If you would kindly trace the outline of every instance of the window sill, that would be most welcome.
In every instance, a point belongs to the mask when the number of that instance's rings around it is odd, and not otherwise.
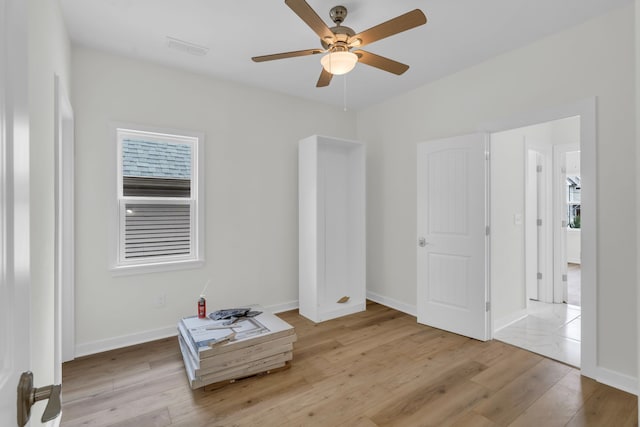
[[[131,265],[112,266],[110,270],[113,276],[121,276],[152,273],[198,268],[203,266],[205,262],[201,259],[193,260],[172,261],[159,263]]]

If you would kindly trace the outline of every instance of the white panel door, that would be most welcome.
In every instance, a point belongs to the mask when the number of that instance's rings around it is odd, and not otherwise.
[[[26,5],[22,0],[0,0],[0,235],[1,239],[0,252],[0,426],[15,426],[17,422],[17,387],[21,372],[28,370],[30,357],[29,326],[29,184],[29,160],[28,151],[29,141],[27,108]]]
[[[526,207],[525,224],[525,278],[527,285],[527,298],[547,303],[553,303],[553,227],[553,192],[551,167],[552,159],[550,146],[527,141],[527,178],[525,203]]]
[[[538,183],[539,175],[537,172],[537,168],[540,164],[539,158],[540,154],[532,150],[527,150],[526,155],[526,178],[525,201],[525,273],[526,293],[527,299],[535,300],[539,300],[539,281],[537,273],[539,272],[539,250],[538,246],[539,236],[539,228],[537,224],[537,219],[539,218],[538,197]]]
[[[487,252],[488,239],[487,234],[487,161],[488,138],[486,134],[472,134],[418,144],[417,184],[418,242],[417,258],[418,270],[417,304],[418,322],[480,340],[489,340]]]

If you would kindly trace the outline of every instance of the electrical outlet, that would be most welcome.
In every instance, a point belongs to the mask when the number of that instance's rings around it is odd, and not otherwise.
[[[152,305],[156,308],[161,308],[165,306],[166,304],[166,296],[163,292],[153,298],[152,301]]]

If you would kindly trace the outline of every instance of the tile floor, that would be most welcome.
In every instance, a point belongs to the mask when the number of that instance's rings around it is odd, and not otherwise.
[[[567,304],[548,304],[535,301],[529,301],[528,316],[498,331],[494,335],[495,339],[508,343],[579,368],[580,364],[581,316],[580,307]]]

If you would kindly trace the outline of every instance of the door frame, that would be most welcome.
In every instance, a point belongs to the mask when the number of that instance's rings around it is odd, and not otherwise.
[[[538,111],[524,113],[492,122],[488,122],[481,126],[479,130],[494,133],[523,127],[570,117],[580,116],[581,180],[584,184],[581,203],[583,207],[581,219],[582,227],[581,245],[582,265],[582,293],[581,318],[582,322],[581,353],[581,374],[596,379],[601,376],[598,369],[597,350],[597,217],[596,205],[597,197],[596,179],[597,175],[596,160],[596,117],[597,97],[591,97],[571,103]]]
[[[74,272],[74,113],[66,90],[57,74],[54,77],[54,97],[55,101],[54,116],[55,186],[55,266],[54,290],[55,330],[55,383],[61,383],[61,366],[62,362],[73,360],[75,356],[75,295]]]

